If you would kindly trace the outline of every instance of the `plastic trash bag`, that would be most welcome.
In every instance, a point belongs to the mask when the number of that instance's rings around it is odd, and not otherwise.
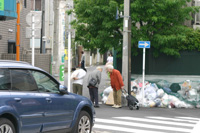
[[[102,101],[104,104],[105,104],[108,98],[107,96],[103,96]]]
[[[157,96],[156,89],[152,86],[148,87],[145,89],[145,97],[149,100],[154,100]]]
[[[110,93],[110,92],[114,91],[113,90],[111,86],[107,88],[103,91],[104,96],[108,96]]]
[[[171,91],[175,93],[177,93],[180,89],[181,91],[181,86],[177,83],[172,83],[170,86]]]
[[[158,98],[162,98],[164,94],[164,91],[162,89],[158,89],[160,90],[157,90],[157,96]]]
[[[171,83],[165,80],[160,80],[162,81],[157,82],[157,86],[158,85],[163,88],[166,87],[164,88],[169,88],[171,84]]]

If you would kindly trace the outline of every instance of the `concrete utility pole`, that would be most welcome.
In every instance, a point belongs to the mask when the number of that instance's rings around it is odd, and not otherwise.
[[[130,83],[131,79],[131,26],[130,9],[130,0],[124,0],[124,16],[123,33],[123,60],[122,65],[123,63],[122,68],[122,76],[124,81],[125,87],[125,89],[129,89],[128,90],[129,95],[131,92],[131,87]]]
[[[54,0],[54,13],[55,11],[54,20],[54,35],[53,52],[53,58],[52,69],[52,73],[55,78],[60,81],[61,84],[64,84],[64,36],[63,38],[65,27],[65,9],[66,11],[65,7],[66,5],[64,0]]]

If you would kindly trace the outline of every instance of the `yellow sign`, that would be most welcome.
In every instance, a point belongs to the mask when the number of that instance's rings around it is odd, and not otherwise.
[[[65,60],[68,60],[68,49],[65,49]]]

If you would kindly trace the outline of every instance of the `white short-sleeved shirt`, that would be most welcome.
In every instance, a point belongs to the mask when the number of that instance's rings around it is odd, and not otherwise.
[[[108,64],[109,63],[113,63],[113,57],[111,56],[110,55],[107,59]]]

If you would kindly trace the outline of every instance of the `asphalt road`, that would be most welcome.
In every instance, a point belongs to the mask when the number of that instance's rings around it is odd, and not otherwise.
[[[138,110],[134,110],[130,111],[128,107],[124,107],[120,109],[116,109],[104,104],[100,104],[100,108],[96,108],[96,120],[95,124],[93,128],[93,133],[199,133],[200,131],[200,109],[187,109],[181,108],[182,109],[175,108],[177,109],[171,108],[172,109],[166,108],[141,108]],[[104,72],[103,70],[102,75],[101,83],[99,87],[99,94],[101,94],[105,88],[109,87],[110,86],[110,82],[104,68]],[[97,66],[95,66],[87,68],[87,74],[85,78],[84,77],[83,92],[83,96],[88,97],[89,99],[89,94],[87,86],[87,78],[88,74],[92,72],[96,67]],[[66,72],[65,79],[65,84],[67,87],[67,74]],[[101,97],[99,97],[99,101],[101,102]]]
[[[200,129],[200,109],[186,109],[180,108],[182,109],[175,108],[177,109],[161,108],[141,108],[138,110],[129,110],[129,108],[128,107],[124,107],[120,109],[116,109],[111,107],[112,106],[105,105],[101,105],[100,108],[96,108],[96,120],[95,124],[93,128],[93,133],[199,133]]]

